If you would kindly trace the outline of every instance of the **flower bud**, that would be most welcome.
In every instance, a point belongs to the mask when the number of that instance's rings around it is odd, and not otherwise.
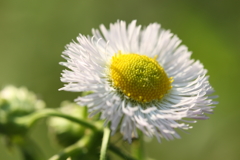
[[[13,86],[7,86],[2,90],[0,92],[0,134],[8,135],[6,136],[8,137],[12,137],[18,135],[24,135],[27,131],[28,129],[26,125],[21,124],[17,123],[16,118],[22,117],[32,113],[40,109],[45,107],[45,103],[41,100],[38,100],[36,95],[25,88],[24,87],[18,88],[17,88]]]
[[[57,117],[51,117],[48,122],[49,127],[50,131],[52,131],[54,136],[58,143],[64,147],[68,146],[76,142],[77,141],[84,135],[85,127],[73,122],[63,118]],[[71,102],[63,101],[60,108],[60,112],[81,119],[87,119],[87,112],[86,107],[82,107],[74,103],[69,103]]]

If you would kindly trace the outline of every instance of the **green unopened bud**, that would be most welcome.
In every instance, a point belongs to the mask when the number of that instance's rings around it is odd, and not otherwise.
[[[58,143],[64,147],[68,146],[76,142],[77,141],[84,135],[85,127],[73,122],[63,118],[57,117],[51,117],[48,122],[49,127],[50,131],[52,131],[54,136]],[[77,104],[65,101],[61,104],[60,111],[63,113],[81,119],[87,119],[87,111],[86,107],[82,107],[77,105]]]
[[[17,123],[15,119],[21,117],[25,116],[45,107],[45,103],[41,100],[38,100],[36,95],[25,88],[24,87],[18,88],[17,88],[13,86],[7,86],[2,90],[0,92],[0,134],[4,134],[8,137],[12,137],[18,135],[24,135],[27,131],[28,130],[27,126],[21,125]]]

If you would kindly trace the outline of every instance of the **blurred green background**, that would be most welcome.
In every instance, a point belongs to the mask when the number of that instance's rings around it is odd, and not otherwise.
[[[78,94],[57,90],[64,85],[60,81],[60,72],[65,68],[57,64],[61,61],[65,61],[61,58],[61,53],[64,49],[64,46],[77,37],[79,33],[86,34],[91,34],[91,28],[97,28],[101,24],[109,25],[119,19],[129,22],[136,18],[139,24],[145,26],[153,22],[158,22],[166,29],[170,29],[173,33],[178,35],[193,53],[193,58],[200,60],[209,71],[210,78],[210,82],[219,96],[218,100],[220,103],[215,110],[214,114],[210,116],[210,120],[200,121],[194,125],[193,129],[188,132],[191,134],[180,133],[182,139],[169,142],[165,140],[160,144],[154,138],[145,145],[147,155],[158,160],[162,159],[167,160],[240,160],[240,154],[239,150],[240,144],[240,106],[238,102],[239,98],[240,84],[240,62],[240,39],[240,0],[185,0],[181,1],[177,0],[85,0],[32,0],[0,0],[0,87],[10,84],[18,86],[25,86],[36,93],[46,102],[48,107],[58,107],[62,100],[73,100]],[[41,121],[32,129],[31,136],[39,146],[47,159],[60,149],[53,142],[49,140],[49,135],[46,130],[45,122]],[[5,148],[4,141],[1,141],[0,148],[0,160],[20,160],[20,155],[18,150],[14,149],[10,151]],[[122,142],[124,146],[128,146],[127,142]]]

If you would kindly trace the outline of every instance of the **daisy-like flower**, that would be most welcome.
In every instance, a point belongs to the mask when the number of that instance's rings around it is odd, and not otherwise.
[[[217,102],[211,100],[216,97],[211,95],[214,91],[210,84],[206,75],[207,71],[200,62],[190,59],[191,54],[185,45],[180,45],[181,41],[178,37],[174,35],[168,30],[162,29],[159,24],[153,23],[142,29],[141,26],[137,26],[136,21],[132,21],[127,27],[125,21],[119,21],[110,25],[110,29],[106,29],[102,24],[99,30],[92,29],[93,37],[81,35],[77,36],[77,42],[69,43],[63,53],[63,57],[68,61],[60,63],[71,70],[63,70],[61,81],[67,83],[61,90],[80,92],[91,91],[92,94],[82,97],[77,98],[76,102],[82,106],[86,105],[92,116],[101,112],[101,119],[105,119],[108,124],[110,121],[110,126],[113,135],[119,129],[125,139],[131,142],[132,138],[138,136],[136,129],[140,129],[143,133],[151,137],[155,135],[160,142],[161,137],[169,140],[180,137],[175,130],[175,128],[186,130],[192,127],[185,123],[191,123],[196,121],[188,119],[207,119],[206,113],[212,113],[212,109]]]

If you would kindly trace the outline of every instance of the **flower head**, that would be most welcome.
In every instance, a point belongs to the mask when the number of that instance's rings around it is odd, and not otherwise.
[[[174,128],[185,129],[192,128],[184,122],[195,122],[194,120],[190,121],[186,121],[186,119],[207,119],[206,113],[212,113],[213,105],[217,103],[211,100],[216,97],[210,95],[215,91],[210,85],[206,75],[207,71],[200,62],[190,59],[191,54],[185,45],[180,45],[181,41],[169,31],[161,28],[159,24],[153,23],[142,29],[133,20],[127,27],[125,21],[118,21],[110,26],[110,30],[106,29],[102,24],[99,30],[92,30],[93,36],[92,37],[80,35],[77,38],[77,42],[69,43],[63,53],[63,57],[68,61],[60,63],[71,70],[63,70],[61,81],[67,83],[61,90],[80,92],[91,91],[92,94],[82,97],[77,98],[76,102],[82,106],[86,105],[92,116],[101,112],[101,119],[105,119],[106,123],[111,122],[110,126],[112,133],[116,132],[119,128],[125,139],[131,142],[132,137],[137,137],[137,127],[149,137],[156,136],[160,142],[161,138],[169,139],[180,138]]]

